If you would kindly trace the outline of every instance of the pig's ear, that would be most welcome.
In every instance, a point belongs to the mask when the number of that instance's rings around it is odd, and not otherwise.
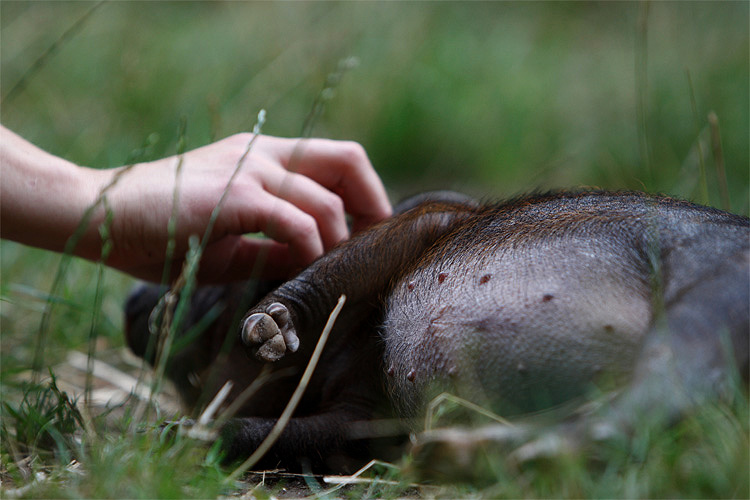
[[[471,208],[476,208],[480,206],[479,202],[470,196],[458,192],[446,190],[437,190],[418,194],[407,198],[398,203],[394,208],[394,215],[401,214],[418,206],[424,203],[435,202],[462,205]]]

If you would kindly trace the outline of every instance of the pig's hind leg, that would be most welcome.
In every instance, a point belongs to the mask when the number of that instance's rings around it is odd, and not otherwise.
[[[643,420],[655,424],[671,424],[699,405],[732,398],[738,384],[747,384],[750,329],[750,249],[745,248],[728,257],[719,267],[698,277],[694,285],[665,300],[664,311],[655,321],[646,339],[631,382],[612,406],[610,420],[613,424],[630,433],[636,431]]]
[[[696,276],[691,285],[665,298],[661,314],[657,314],[643,344],[630,381],[613,397],[605,398],[591,411],[580,412],[562,423],[539,425],[530,422],[521,422],[514,426],[493,425],[471,430],[437,430],[419,435],[414,451],[414,463],[420,474],[431,475],[438,469],[458,479],[476,478],[479,469],[474,459],[481,457],[489,450],[504,454],[509,462],[517,464],[569,453],[578,453],[596,444],[610,441],[625,442],[640,434],[648,435],[676,423],[703,405],[730,400],[740,391],[747,391],[750,329],[750,250],[744,248],[724,259],[719,265]]]
[[[406,211],[358,235],[327,253],[296,277],[279,287],[248,312],[241,324],[240,338],[260,361],[278,361],[288,353],[296,351],[300,343],[319,335],[326,320],[342,294],[347,296],[346,309],[359,308],[362,319],[381,306],[380,299],[396,278],[410,268],[439,240],[480,210],[470,198],[450,192],[440,192],[406,201],[402,205]]]

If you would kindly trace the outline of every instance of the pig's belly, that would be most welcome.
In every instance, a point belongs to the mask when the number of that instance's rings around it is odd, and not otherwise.
[[[410,413],[437,391],[446,389],[505,414],[533,411],[557,404],[582,394],[599,381],[620,379],[631,372],[640,342],[651,321],[650,286],[646,275],[629,257],[581,241],[555,249],[523,248],[500,248],[491,253],[466,259],[440,258],[408,275],[396,285],[389,297],[383,329],[386,367],[391,392],[403,413]]]

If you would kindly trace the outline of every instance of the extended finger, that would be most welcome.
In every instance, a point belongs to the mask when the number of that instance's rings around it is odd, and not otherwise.
[[[349,234],[345,216],[344,203],[340,197],[308,177],[277,168],[265,168],[260,175],[265,190],[275,196],[289,202],[314,218],[317,224],[320,235],[325,248],[327,249],[339,242],[348,238]]]
[[[299,142],[293,153],[288,154],[286,158],[279,158],[289,170],[306,176],[339,195],[344,202],[346,211],[352,215],[355,230],[387,217],[391,215],[391,207],[382,183],[370,162],[362,146],[354,142],[337,141],[322,139],[312,139]]]
[[[228,233],[240,234],[260,231],[278,242],[288,244],[291,258],[301,265],[307,265],[323,253],[323,245],[316,221],[313,217],[287,201],[272,195],[264,191],[257,191],[247,195],[252,198],[252,204],[244,205],[242,197],[234,197],[232,202],[226,208],[230,221],[232,213],[239,222],[239,228],[227,229]]]

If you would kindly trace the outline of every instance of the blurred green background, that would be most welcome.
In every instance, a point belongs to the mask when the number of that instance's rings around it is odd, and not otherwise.
[[[103,4],[65,41],[59,37],[96,4],[88,2],[18,2],[2,1],[2,93],[4,97],[46,49],[60,41],[44,66],[29,76],[28,85],[2,105],[2,123],[41,146],[81,164],[100,167],[119,166],[150,137],[159,139],[149,153],[153,158],[174,153],[180,118],[186,118],[188,146],[192,148],[236,132],[251,129],[259,108],[268,110],[266,134],[298,136],[312,102],[341,58],[355,56],[359,66],[346,75],[313,131],[313,135],[361,141],[394,196],[434,187],[463,189],[491,199],[534,189],[573,186],[648,189],[695,199],[698,195],[697,137],[702,137],[712,204],[718,204],[706,118],[713,109],[719,118],[733,209],[748,212],[748,2],[567,3],[195,2],[116,2]],[[696,110],[692,106],[687,71],[692,81]]]
[[[362,142],[394,199],[425,189],[453,187],[491,200],[537,189],[588,186],[617,189],[646,189],[720,205],[707,116],[711,110],[718,115],[732,210],[748,213],[749,157],[749,2],[567,3],[431,2],[114,2],[98,5],[92,2],[0,2],[1,35],[0,122],[45,149],[83,165],[106,167],[122,165],[148,142],[141,160],[175,154],[181,119],[185,119],[189,149],[240,131],[250,131],[260,108],[268,111],[264,133],[298,137],[315,99],[342,58],[356,57],[360,64],[346,74],[313,129],[313,135]],[[33,337],[59,257],[2,242],[2,321],[4,357],[27,365],[29,341]],[[91,264],[77,262],[63,285],[50,344],[76,345],[89,331],[95,284]],[[101,333],[119,341],[121,298],[132,281],[114,272],[106,274]],[[699,153],[707,170],[709,200],[700,199]]]

